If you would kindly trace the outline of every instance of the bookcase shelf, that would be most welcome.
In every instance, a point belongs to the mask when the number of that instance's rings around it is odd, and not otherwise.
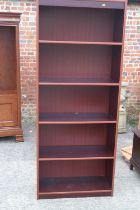
[[[77,42],[75,41],[92,42],[122,42],[123,22],[123,10],[119,10],[111,9],[107,10],[102,8],[97,10],[96,8],[80,8],[64,7],[58,6],[60,7],[50,6],[40,6],[39,27],[39,36],[40,40],[44,40],[61,41],[63,42],[68,41],[72,41]]]
[[[83,145],[85,146],[53,146],[43,147],[45,146],[40,147],[40,161],[55,160],[79,160],[84,159],[84,160],[100,159],[113,159],[113,152],[106,146],[93,146],[91,145],[87,146]]]
[[[100,45],[71,45],[63,44],[65,45],[53,44],[40,44],[39,47],[39,61],[40,59],[39,67],[40,71],[39,72],[39,81],[45,81],[49,78],[54,79],[73,79],[77,80],[83,78],[86,80],[103,81],[114,81],[119,84],[120,72],[120,64],[121,52],[122,46]],[[45,59],[47,55],[48,59]]]
[[[43,80],[39,82],[39,85],[42,86],[71,86],[69,85],[76,86],[119,86],[119,83],[118,83],[113,80],[103,79],[81,78],[76,78],[78,79],[72,78],[45,78],[47,79],[43,81]]]
[[[39,118],[40,116],[39,124],[87,124],[104,123],[116,123],[116,121],[111,115],[102,113],[103,114],[87,113],[54,113],[56,114],[52,113],[47,114],[45,113],[40,113]]]
[[[89,42],[75,41],[61,41],[57,40],[59,41],[47,40],[39,40],[39,43],[42,44],[66,44],[81,45],[104,45],[115,46],[119,45],[117,46],[121,46],[123,44],[120,42]]]
[[[77,194],[81,195],[87,193],[90,197],[90,193],[91,195],[100,193],[102,196],[102,194],[107,192],[110,193],[112,192],[109,182],[106,177],[103,177],[98,176],[94,177],[80,177],[72,178],[74,177],[59,178],[55,178],[41,179],[40,182],[40,188],[39,195],[43,197],[43,195],[47,195],[49,199],[49,195],[53,195],[55,196],[59,195],[59,197],[63,194],[68,195],[66,194],[73,195]]]
[[[38,198],[82,197],[85,196],[104,196],[113,195],[116,144],[117,140],[118,113],[121,75],[122,52],[123,50],[124,36],[123,32],[125,20],[125,1],[114,1],[108,0],[103,8],[102,2],[95,0],[89,1],[63,0],[38,0],[38,93],[38,126],[37,161],[38,161],[37,194]]]
[[[112,191],[111,186],[111,181],[109,175],[108,177],[108,173],[112,173],[112,169],[113,168],[108,166],[110,165],[112,166],[112,160],[106,160],[102,159],[104,160],[70,160],[54,161],[40,162],[40,172],[42,176],[43,177],[39,180],[40,184],[39,192],[41,196],[42,195],[44,194],[47,196],[53,195],[66,194],[73,195],[77,193],[79,194],[88,193],[88,194],[93,193],[96,195],[96,193],[110,192]],[[105,168],[107,164],[108,168]],[[72,175],[72,169],[74,170]],[[98,164],[98,169],[96,168],[97,166]],[[48,171],[46,169],[47,167]],[[53,177],[52,175],[53,172]]]

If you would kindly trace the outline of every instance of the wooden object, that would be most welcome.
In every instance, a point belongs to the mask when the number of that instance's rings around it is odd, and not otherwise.
[[[140,173],[140,130],[138,129],[136,129],[132,132],[134,132],[133,142],[132,157],[130,161],[130,168],[132,171],[134,166]]]
[[[130,160],[132,156],[132,146],[126,146],[128,147],[124,147],[121,149],[121,153],[124,158],[128,161],[130,161]]]
[[[0,137],[9,136],[16,136],[16,141],[23,141],[23,133],[21,127],[21,116],[20,87],[20,77],[19,54],[19,30],[20,14],[14,13],[0,13]]]
[[[56,198],[65,197],[113,195],[114,183],[114,175],[116,152],[119,101],[123,50],[126,1],[115,1],[79,0],[40,0],[38,3],[38,41],[38,109],[38,118],[37,125],[38,129],[37,146],[37,198]]]

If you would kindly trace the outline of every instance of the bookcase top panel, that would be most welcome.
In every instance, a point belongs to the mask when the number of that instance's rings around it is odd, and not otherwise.
[[[118,9],[123,9],[125,8],[125,4],[126,0],[102,0],[104,1],[98,0],[84,0],[86,1],[80,0],[39,0],[39,5],[42,6],[56,6],[73,7],[79,7],[96,8],[105,8],[103,9],[108,8],[106,9],[110,8],[111,10],[111,8]]]

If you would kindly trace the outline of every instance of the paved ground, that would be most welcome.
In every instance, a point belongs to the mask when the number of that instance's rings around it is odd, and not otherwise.
[[[119,135],[117,158],[116,176],[115,181],[115,190],[114,197],[100,197],[86,198],[66,199],[44,200],[36,200],[36,161],[35,157],[36,151],[35,137],[26,137],[24,143],[15,143],[14,139],[0,139],[0,210],[140,210],[140,175],[135,171],[129,171],[129,165],[123,159],[120,154],[120,149],[122,146],[126,146],[132,143],[132,134],[130,133]]]

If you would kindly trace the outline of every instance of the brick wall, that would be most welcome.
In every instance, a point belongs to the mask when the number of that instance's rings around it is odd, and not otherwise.
[[[128,87],[127,89],[129,93],[128,102],[127,101],[128,113],[129,117],[134,117],[134,119],[137,115],[138,111],[140,111],[140,4],[129,4],[128,7],[127,14],[126,27],[125,46],[124,54],[123,71],[123,81],[128,83]]]
[[[36,14],[36,0],[0,0],[0,11],[7,12],[22,12],[20,27],[20,50],[21,78],[22,100],[22,114],[24,118],[31,116],[32,118],[35,116],[36,108],[36,48],[36,26],[35,22]],[[136,113],[140,108],[140,4],[129,4],[127,14],[126,37],[125,43],[123,73],[123,81],[128,83],[129,98],[128,99],[128,107],[129,113]]]

